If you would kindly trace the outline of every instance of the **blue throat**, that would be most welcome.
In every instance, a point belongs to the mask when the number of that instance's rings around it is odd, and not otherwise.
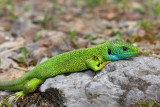
[[[121,56],[123,55],[117,54],[115,55],[107,55],[107,60],[116,61],[116,60],[125,59],[126,57]]]

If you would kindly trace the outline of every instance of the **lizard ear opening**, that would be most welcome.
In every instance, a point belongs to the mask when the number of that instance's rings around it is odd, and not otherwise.
[[[108,53],[110,56],[111,52],[111,49],[108,49]]]

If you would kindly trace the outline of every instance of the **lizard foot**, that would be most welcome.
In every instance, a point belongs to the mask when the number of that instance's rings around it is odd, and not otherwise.
[[[14,97],[10,102],[10,104],[15,100],[16,103],[18,99],[22,98],[23,99],[25,95],[23,92],[24,91],[19,91],[21,92],[18,92],[7,97],[6,100],[9,101],[9,99],[11,96],[15,96]]]

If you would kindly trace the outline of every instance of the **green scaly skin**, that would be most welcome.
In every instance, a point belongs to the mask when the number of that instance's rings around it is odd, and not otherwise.
[[[24,96],[30,93],[35,91],[47,78],[55,76],[61,74],[75,72],[82,71],[87,69],[91,69],[94,71],[98,71],[102,69],[106,64],[110,62],[110,61],[123,59],[128,58],[134,56],[139,53],[139,51],[137,47],[135,47],[132,45],[122,41],[108,41],[103,44],[94,47],[83,49],[81,49],[69,52],[64,53],[51,58],[44,62],[40,64],[32,70],[27,73],[21,77],[17,79],[9,81],[0,81],[0,90],[8,90],[13,91],[22,90],[19,92],[15,93],[16,100],[19,98]]]

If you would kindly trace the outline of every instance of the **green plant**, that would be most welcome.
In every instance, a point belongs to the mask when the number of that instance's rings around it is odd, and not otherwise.
[[[150,13],[148,14],[154,15],[158,15],[160,18],[160,1],[158,0],[148,0],[145,4],[146,10]]]
[[[13,13],[9,13],[8,16],[10,19],[16,19],[18,17]]]
[[[153,24],[154,23],[148,20],[143,20],[141,21],[137,24],[137,26],[143,27],[148,30],[152,27]]]
[[[30,9],[30,7],[26,5],[23,6],[23,11],[26,12],[28,12]]]
[[[141,101],[136,104],[134,104],[130,107],[160,107],[160,106],[157,102],[156,104],[153,100],[151,100],[148,102],[147,102],[144,100]]]
[[[85,35],[86,40],[87,39],[89,39],[93,36],[90,34],[89,34]]]
[[[17,17],[14,12],[15,8],[14,2],[11,0],[0,0],[0,16],[7,16],[12,19],[16,19]]]
[[[0,106],[6,105],[8,107],[12,107],[10,103],[5,99],[3,100],[3,104],[1,105]]]
[[[116,6],[117,5],[121,3],[121,0],[113,0],[113,2]]]
[[[2,61],[1,63],[1,57],[0,60],[0,67],[1,65]]]
[[[39,34],[35,36],[33,40],[35,42],[36,42],[43,37],[41,36],[43,35]]]
[[[75,36],[76,30],[74,29],[72,29],[69,34],[69,38],[75,47],[77,46],[78,42],[75,38]]]
[[[100,5],[104,4],[105,0],[85,0],[85,2],[86,4],[91,6]]]
[[[37,20],[37,23],[41,25],[43,28],[48,29],[52,29],[57,27],[58,25],[59,18],[58,20],[59,17],[55,15],[53,16],[51,12],[46,13],[43,17],[43,19]]]
[[[122,40],[122,34],[118,28],[115,28],[113,31],[113,32],[115,35],[115,39],[118,40]]]
[[[23,56],[18,58],[18,61],[26,62],[27,56],[27,51],[25,47],[22,47],[21,50]]]
[[[43,20],[41,20],[41,24],[44,26],[48,23],[53,19],[52,15],[47,13],[46,15],[45,13]]]
[[[153,99],[152,101],[151,99],[149,102],[149,107],[153,107],[154,103]]]
[[[122,40],[122,33],[121,32],[117,32],[115,36],[116,36],[116,40]]]
[[[93,39],[91,40],[97,39],[97,36],[99,35],[95,34],[87,34],[86,36],[85,34],[85,39]]]
[[[130,37],[129,40],[131,44],[132,42],[132,45],[135,41],[136,37]]]
[[[72,41],[73,40],[75,35],[76,30],[74,29],[73,28],[70,32],[69,37]]]
[[[22,47],[21,49],[22,57],[20,57],[17,59],[15,59],[11,57],[9,58],[11,59],[19,64],[20,67],[24,67],[25,68],[31,65],[34,66],[38,63],[37,62],[35,58],[31,56],[29,52],[28,53],[25,47]]]
[[[12,4],[12,0],[0,0],[0,4]]]
[[[120,7],[125,8],[129,3],[129,1],[127,0],[113,0],[113,4]]]

